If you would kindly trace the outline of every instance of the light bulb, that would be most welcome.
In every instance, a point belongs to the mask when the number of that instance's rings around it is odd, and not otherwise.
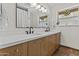
[[[43,11],[41,12],[46,13],[47,11],[47,9],[45,8],[41,10]]]
[[[44,7],[41,8],[43,12],[44,8]]]
[[[42,7],[38,10],[43,11],[44,9],[44,7]]]
[[[36,8],[37,9],[41,8],[41,6],[39,5],[37,5]]]
[[[47,12],[47,9],[45,9],[44,12]]]

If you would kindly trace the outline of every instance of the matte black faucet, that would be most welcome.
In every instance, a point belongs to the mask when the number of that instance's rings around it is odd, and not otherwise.
[[[33,33],[33,29],[32,31],[33,27],[29,27],[29,34],[32,34]]]
[[[28,27],[29,29],[29,31],[24,31],[28,34],[31,34],[35,32],[31,29],[33,29],[33,27]]]

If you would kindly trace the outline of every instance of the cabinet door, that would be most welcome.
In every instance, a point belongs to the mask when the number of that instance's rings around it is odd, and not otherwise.
[[[41,39],[41,56],[47,56],[48,54],[48,48],[49,50],[48,41],[48,37],[44,37],[42,38]]]
[[[28,42],[28,56],[40,56],[40,39],[39,39],[32,41]]]
[[[9,56],[11,54],[7,51],[5,51],[1,50],[0,52],[0,56]]]
[[[24,44],[20,44],[6,48],[2,49],[0,49],[0,56],[27,56],[27,43],[22,43]]]
[[[18,56],[17,49],[17,45],[13,46],[5,49],[9,50],[10,56]]]
[[[60,43],[60,35],[62,34],[58,33],[54,35],[54,40],[55,38],[54,43],[56,49],[59,47]]]
[[[17,54],[16,47],[14,46],[6,48],[3,49],[0,49],[0,55],[7,56],[16,56]]]
[[[52,55],[56,50],[59,46],[60,40],[59,33],[52,35],[48,37],[48,41],[49,43],[48,44],[49,48],[48,53],[49,51],[49,55]]]
[[[17,45],[18,47],[17,48],[18,56],[27,56],[27,43],[25,43]]]
[[[42,38],[41,39],[41,55],[44,56],[48,56],[52,55],[59,46],[59,34],[55,34],[50,36]]]

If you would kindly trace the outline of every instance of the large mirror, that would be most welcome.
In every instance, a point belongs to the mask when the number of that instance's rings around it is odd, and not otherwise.
[[[32,6],[30,3],[18,3],[16,4],[16,9],[17,9],[17,17],[16,18],[17,20],[16,20],[16,26],[17,28],[28,28],[29,27],[39,28],[40,26],[42,29],[43,27],[47,27],[48,26],[48,15],[45,12],[42,12]],[[38,4],[38,5],[41,5],[41,4]],[[44,8],[42,8],[43,10]],[[43,6],[42,7],[43,7]]]
[[[29,17],[28,8],[25,8],[23,3],[17,3],[16,6],[17,11],[17,15],[16,20],[17,18],[16,23],[16,27],[19,28],[26,28],[30,26],[30,22]]]

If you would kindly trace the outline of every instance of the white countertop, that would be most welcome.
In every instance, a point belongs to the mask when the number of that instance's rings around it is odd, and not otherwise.
[[[45,32],[32,34],[27,34],[29,35],[25,34],[15,35],[4,35],[0,36],[0,49],[4,48],[18,44],[26,42],[40,38],[54,34],[61,32],[57,30],[53,30],[55,31]]]

